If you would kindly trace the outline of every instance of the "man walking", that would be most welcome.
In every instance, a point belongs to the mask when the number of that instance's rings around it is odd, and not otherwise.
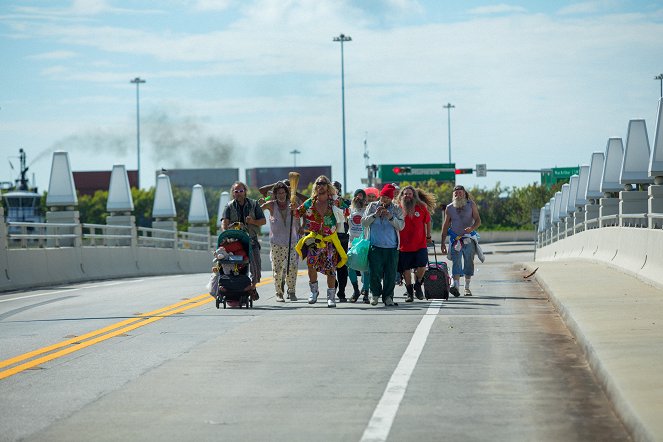
[[[397,202],[404,214],[404,228],[399,232],[400,240],[398,270],[404,277],[406,288],[406,302],[412,302],[415,295],[421,301],[424,297],[422,286],[422,281],[428,261],[428,244],[431,240],[431,218],[430,213],[435,207],[435,196],[416,189],[412,186],[406,186],[400,191]],[[412,284],[412,269],[415,269],[415,282]]]
[[[460,276],[465,275],[465,296],[473,296],[470,287],[470,282],[474,272],[474,256],[476,252],[476,238],[476,229],[482,224],[476,204],[470,199],[470,195],[462,185],[454,186],[452,203],[447,206],[445,211],[446,215],[441,234],[441,246],[443,254],[447,254],[446,237],[449,236],[449,252],[452,263],[452,280],[450,291],[455,297],[460,296],[459,287]]]
[[[380,193],[380,199],[368,205],[361,224],[366,228],[370,228],[369,239],[371,246],[368,254],[370,275],[371,305],[377,305],[380,296],[387,307],[396,305],[393,300],[396,274],[398,262],[398,232],[403,229],[404,224],[403,213],[399,206],[392,204],[396,188],[391,184],[386,184]]]
[[[261,281],[261,268],[260,245],[258,239],[260,232],[260,227],[266,224],[266,220],[263,211],[256,200],[247,197],[248,189],[244,182],[236,181],[231,188],[232,199],[225,208],[222,215],[222,230],[227,230],[232,223],[241,223],[247,230],[250,236],[251,252],[250,265],[251,281],[254,286]],[[254,289],[254,298],[258,299],[257,291]]]

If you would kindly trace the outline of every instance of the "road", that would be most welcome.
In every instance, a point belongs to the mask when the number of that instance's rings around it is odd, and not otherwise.
[[[397,287],[398,308],[347,303],[330,310],[323,301],[311,306],[305,302],[306,276],[298,277],[298,303],[275,303],[272,277],[267,271],[254,309],[216,309],[205,289],[206,274],[107,281],[0,294],[0,440],[61,441],[141,440],[344,441],[535,440],[539,441],[630,440],[589,369],[581,351],[536,282],[529,280],[519,262],[532,261],[531,245],[486,245],[487,263],[478,265],[473,288],[474,296],[441,301],[402,302],[403,288]]]

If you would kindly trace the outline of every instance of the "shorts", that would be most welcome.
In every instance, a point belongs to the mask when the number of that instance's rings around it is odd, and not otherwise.
[[[401,273],[406,270],[424,267],[428,264],[428,248],[423,248],[419,250],[412,252],[399,252],[398,268],[398,272]]]

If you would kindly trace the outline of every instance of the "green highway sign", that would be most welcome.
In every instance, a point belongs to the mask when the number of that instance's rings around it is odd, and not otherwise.
[[[420,164],[402,163],[392,164],[380,165],[378,169],[378,176],[382,183],[409,181],[415,182],[418,181],[427,181],[431,179],[438,181],[444,181],[455,182],[455,163]]]
[[[549,187],[550,187],[560,181],[568,181],[572,175],[579,174],[579,165],[574,167],[559,167],[548,169],[541,169],[541,183]]]

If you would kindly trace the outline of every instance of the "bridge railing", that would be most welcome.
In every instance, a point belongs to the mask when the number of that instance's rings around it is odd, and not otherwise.
[[[538,231],[537,238],[537,247],[541,248],[578,233],[584,231],[607,227],[627,227],[660,230],[663,228],[663,223],[650,222],[650,220],[658,220],[663,219],[663,213],[630,213],[618,214],[613,214],[600,216],[579,222],[574,222],[573,213],[572,215],[550,225],[544,229]]]
[[[91,247],[111,247],[134,246],[158,248],[171,248],[195,250],[210,250],[215,247],[216,239],[207,234],[141,227],[118,225],[108,225],[84,223],[54,223],[8,222],[7,227],[7,248],[29,248],[90,246]]]

